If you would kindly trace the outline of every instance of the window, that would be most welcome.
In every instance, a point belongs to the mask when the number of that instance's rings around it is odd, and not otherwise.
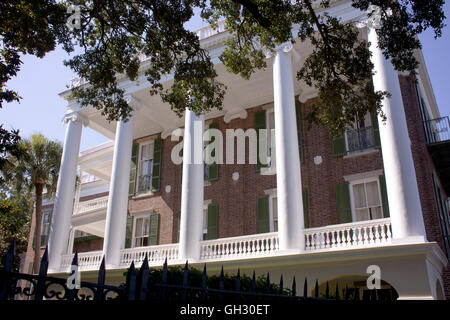
[[[50,228],[52,212],[51,208],[50,210],[44,211],[43,214],[42,219],[41,236],[40,247],[45,246],[47,245]]]
[[[356,121],[352,129],[347,130],[345,133],[346,146],[346,150],[350,153],[368,149],[375,147],[375,142],[374,129],[372,125],[372,120],[370,114],[368,113],[363,121]]]
[[[135,219],[134,242],[134,247],[139,247],[146,246],[150,245],[148,243],[150,227],[150,216],[146,216],[144,217],[140,217]]]
[[[153,164],[154,146],[154,142],[153,141],[140,144],[139,160],[138,173],[138,193],[144,193],[149,192],[152,188],[152,176]]]
[[[353,221],[363,221],[368,220],[379,219],[383,218],[383,213],[379,181],[377,176],[373,178],[363,181],[359,181],[351,182],[350,185],[352,205],[352,213]]]

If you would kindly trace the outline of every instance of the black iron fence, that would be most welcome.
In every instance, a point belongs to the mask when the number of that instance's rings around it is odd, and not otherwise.
[[[202,273],[200,285],[190,285],[189,280],[190,273],[188,263],[184,267],[181,283],[173,284],[168,282],[169,269],[166,261],[163,266],[160,280],[156,282],[150,281],[150,271],[147,256],[143,262],[139,271],[132,262],[126,274],[126,284],[115,286],[105,284],[106,271],[104,258],[98,271],[97,283],[80,281],[78,285],[66,279],[54,277],[47,275],[48,263],[47,248],[40,262],[39,274],[35,275],[13,272],[13,266],[15,245],[13,241],[6,257],[5,265],[0,271],[0,301],[21,299],[38,300],[92,300],[96,301],[113,300],[143,300],[169,302],[179,302],[188,301],[203,302],[241,301],[252,302],[271,302],[314,300],[360,300],[359,290],[345,287],[340,290],[337,284],[332,290],[326,282],[325,292],[319,297],[319,287],[317,279],[312,296],[308,296],[308,286],[306,277],[303,287],[303,295],[297,295],[297,288],[295,276],[290,288],[285,288],[282,275],[278,286],[270,282],[270,273],[266,276],[264,288],[257,290],[257,282],[254,271],[249,286],[247,282],[244,288],[239,269],[234,279],[234,289],[226,289],[225,282],[231,279],[224,276],[223,266],[218,280],[218,288],[212,288],[207,285],[208,280],[205,263]],[[364,297],[365,300],[378,300],[382,298],[377,290],[371,290],[370,295]],[[77,254],[75,254],[72,265],[77,267],[78,261]]]

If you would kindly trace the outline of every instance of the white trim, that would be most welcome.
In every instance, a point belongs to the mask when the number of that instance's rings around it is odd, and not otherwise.
[[[367,172],[353,174],[344,176],[344,180],[348,182],[358,180],[362,180],[374,177],[378,177],[382,175],[383,175],[383,169],[377,169],[379,170],[375,170]]]

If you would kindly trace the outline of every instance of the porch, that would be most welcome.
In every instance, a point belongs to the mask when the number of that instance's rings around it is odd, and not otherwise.
[[[233,261],[256,258],[281,256],[306,253],[327,252],[386,246],[392,243],[392,235],[390,218],[333,225],[315,228],[308,228],[304,230],[305,245],[303,249],[284,251],[280,249],[278,232],[248,235],[210,240],[200,241],[200,259],[192,262],[199,263],[226,261]],[[179,259],[179,243],[168,244],[142,247],[129,248],[120,250],[120,262],[116,269],[126,269],[134,261],[136,267],[140,267],[146,256],[149,262],[149,266],[161,266],[167,258],[168,264],[181,264],[185,262]],[[103,258],[103,251],[78,253],[78,264],[80,271],[87,271],[98,270]],[[67,254],[62,256],[60,268],[60,272],[68,272],[73,258],[74,254]]]

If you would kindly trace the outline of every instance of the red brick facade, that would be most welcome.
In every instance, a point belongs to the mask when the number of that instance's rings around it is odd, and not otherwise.
[[[379,148],[372,152],[354,156],[333,156],[331,139],[327,128],[314,126],[309,129],[307,123],[302,123],[303,161],[301,165],[302,187],[307,190],[309,223],[310,228],[338,223],[335,185],[344,182],[343,176],[383,169],[382,152]],[[252,234],[257,233],[257,199],[265,195],[264,190],[276,188],[276,175],[262,175],[257,170],[256,165],[236,165],[221,164],[219,168],[219,179],[215,181],[205,182],[204,198],[219,206],[219,223],[218,234],[219,238]],[[435,171],[431,157],[427,150],[414,81],[410,76],[399,76],[410,139],[412,144],[412,150],[427,236],[428,240],[437,242],[444,251],[436,201],[433,188],[432,173]],[[181,166],[171,162],[171,150],[179,142],[171,141],[170,137],[162,141],[162,153],[160,190],[150,195],[138,195],[130,198],[128,209],[131,215],[144,211],[160,213],[158,244],[177,243],[178,217],[181,205]],[[270,108],[270,104],[246,110],[249,115],[244,119],[235,119],[225,124],[223,117],[207,121],[217,123],[224,136],[226,129],[239,128],[243,129],[254,128],[254,114],[264,108]],[[96,240],[89,244],[80,244],[75,248],[81,251],[102,250],[102,241]],[[447,297],[450,297],[450,268],[444,274],[444,284]],[[302,105],[302,115],[305,115],[313,100]],[[321,156],[323,161],[317,166],[314,162],[314,156]],[[234,172],[239,172],[239,179],[233,182],[232,177]],[[166,186],[170,186],[170,192],[166,192]]]

